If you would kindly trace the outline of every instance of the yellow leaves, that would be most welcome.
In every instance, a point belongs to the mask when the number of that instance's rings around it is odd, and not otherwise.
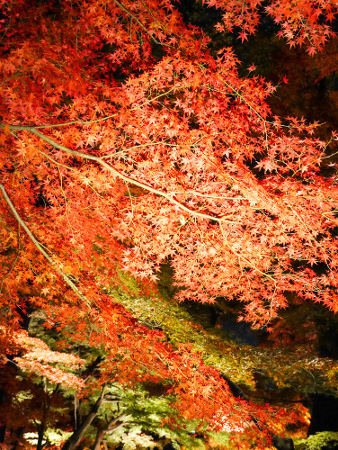
[[[10,130],[7,124],[5,124],[5,126],[0,128],[0,145],[3,144],[5,144],[6,141],[8,136],[10,135]]]
[[[154,21],[150,23],[149,26],[152,29],[161,29],[163,25],[163,24],[157,21]]]
[[[3,128],[2,129],[4,134],[8,135],[10,134],[10,130],[8,124],[5,124]]]
[[[73,271],[72,266],[67,265],[67,267],[66,265],[63,269],[63,272],[67,274],[71,274]]]
[[[3,247],[16,247],[18,243],[17,236],[17,234],[11,231],[7,232],[6,231],[4,228],[0,233],[1,237],[1,242]]]

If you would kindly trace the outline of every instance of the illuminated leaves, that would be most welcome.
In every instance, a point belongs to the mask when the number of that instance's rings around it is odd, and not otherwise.
[[[39,2],[33,7],[24,0],[12,2],[10,26],[4,35],[4,51],[0,62],[1,90],[1,182],[16,210],[16,217],[4,195],[0,200],[1,237],[0,272],[5,348],[15,354],[15,363],[24,371],[47,378],[51,382],[81,388],[84,383],[71,372],[80,361],[70,354],[77,348],[99,349],[105,356],[93,380],[85,386],[89,392],[114,381],[132,384],[140,381],[167,382],[177,397],[177,409],[188,417],[204,419],[217,426],[219,410],[234,430],[257,414],[261,423],[270,423],[273,412],[235,401],[215,370],[208,367],[189,345],[170,347],[164,333],[143,326],[107,293],[111,286],[128,289],[118,276],[121,268],[141,279],[145,290],[151,288],[163,263],[170,261],[179,290],[177,297],[211,304],[219,297],[242,302],[242,318],[258,327],[272,324],[287,306],[290,293],[297,294],[300,302],[320,302],[333,311],[338,311],[336,269],[338,264],[337,219],[338,198],[337,179],[321,177],[320,166],[327,144],[314,136],[318,124],[291,117],[284,119],[274,117],[266,100],[276,89],[260,77],[241,78],[237,70],[238,60],[230,48],[222,48],[215,57],[210,54],[203,32],[185,25],[169,0],[61,2],[54,11],[51,3]],[[308,53],[320,49],[332,32],[324,22],[332,20],[336,6],[329,2],[321,5],[301,0],[293,2],[271,1],[265,9],[282,27],[281,34],[293,45],[311,42]],[[223,22],[218,29],[240,27],[240,39],[245,40],[257,28],[259,1],[220,1],[206,2],[223,10]],[[44,312],[47,328],[67,336],[58,345],[69,354],[51,351],[46,345],[24,334],[16,334],[32,310]],[[287,421],[287,415],[280,411],[276,418]],[[17,336],[17,343],[7,336]],[[22,354],[15,353],[21,345]]]
[[[335,35],[330,26],[337,13],[337,6],[334,1],[320,2],[314,2],[311,0],[299,0],[291,2],[287,0],[271,0],[265,8],[265,11],[282,29],[277,35],[286,39],[291,48],[296,45],[306,45],[308,54],[312,55],[322,48],[326,41]],[[234,27],[238,27],[242,30],[237,37],[243,41],[247,40],[247,36],[254,33],[257,29],[260,19],[260,8],[263,2],[260,0],[252,0],[244,2],[236,0],[203,0],[209,7],[214,6],[221,9],[223,13],[222,22],[216,26],[219,31],[227,30],[232,32]]]
[[[82,359],[74,355],[67,353],[63,353],[51,351],[45,343],[39,339],[30,337],[26,332],[22,331],[14,336],[15,343],[21,347],[25,352],[22,356],[15,357],[14,360],[23,371],[27,371],[45,378],[51,383],[57,384],[59,383],[67,388],[72,387],[76,389],[80,389],[84,387],[84,381],[72,373],[67,371],[77,369],[85,362]]]

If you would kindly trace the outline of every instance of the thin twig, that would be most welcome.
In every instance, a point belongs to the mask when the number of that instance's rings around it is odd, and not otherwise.
[[[103,117],[98,119],[85,121],[81,120],[75,120],[70,122],[66,122],[57,124],[42,125],[34,127],[35,129],[52,128],[60,127],[65,126],[77,124],[84,125],[90,124],[97,123],[108,120],[117,116],[121,113],[120,112],[111,115]],[[153,102],[162,97],[166,96],[176,88],[178,89],[190,87],[192,85],[184,85],[186,86],[175,87],[175,86],[171,88],[167,91],[147,100],[147,101],[130,109],[130,111],[134,111],[143,107]],[[0,127],[4,128],[4,125],[0,123]]]
[[[117,5],[126,13],[139,24],[142,29],[147,33],[156,44],[166,46],[170,48],[174,48],[173,46],[159,41],[153,36],[142,22],[133,14],[120,3],[116,0],[113,0],[116,5]]]

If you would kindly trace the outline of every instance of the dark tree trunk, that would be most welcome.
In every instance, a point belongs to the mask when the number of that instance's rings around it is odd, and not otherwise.
[[[0,443],[4,443],[6,431],[6,424],[0,426]]]
[[[39,424],[38,426],[37,424],[38,436],[38,440],[36,450],[42,450],[43,448],[43,442],[44,432],[44,428],[43,424]]]
[[[4,424],[0,426],[0,443],[4,443],[5,439],[6,427],[6,404],[8,400],[7,397],[6,390],[4,389],[0,389],[0,399],[1,417],[1,422],[4,422]]]
[[[104,401],[104,386],[101,393],[99,398],[87,416],[83,420],[81,424],[74,432],[71,437],[67,440],[61,450],[73,450],[79,444],[85,433],[87,429],[91,424],[97,415],[100,407]]]

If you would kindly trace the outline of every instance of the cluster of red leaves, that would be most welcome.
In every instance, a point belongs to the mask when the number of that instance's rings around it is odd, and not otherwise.
[[[263,10],[282,28],[277,36],[285,38],[290,46],[301,45],[305,44],[307,47],[307,52],[312,55],[322,48],[327,40],[335,35],[330,25],[335,18],[337,13],[337,2],[330,0],[317,1],[313,0],[270,0]],[[203,0],[209,6],[213,6],[222,10],[223,14],[221,23],[217,24],[217,29],[221,32],[225,30],[232,31],[234,27],[239,27],[240,30],[239,37],[242,41],[247,40],[249,35],[255,33],[259,23],[263,5],[263,0],[250,0],[244,2],[240,0]]]
[[[102,369],[102,384],[115,366],[114,376],[121,381],[171,379],[180,402],[178,408],[189,417],[213,418],[220,410],[236,425],[250,421],[251,410],[232,398],[214,370],[204,367],[199,358],[186,349],[175,352],[163,342],[164,337],[143,328],[102,295],[102,288],[111,284],[121,267],[139,278],[154,279],[161,264],[170,258],[178,285],[185,287],[178,296],[208,303],[220,296],[245,302],[245,319],[259,325],[269,323],[287,303],[286,292],[296,292],[302,299],[321,302],[336,312],[338,308],[337,287],[338,241],[334,234],[338,201],[336,179],[321,178],[319,168],[326,143],[312,137],[315,126],[289,117],[285,123],[273,116],[265,100],[275,89],[259,77],[239,78],[236,59],[231,49],[224,48],[215,59],[207,52],[206,40],[197,29],[186,27],[171,3],[165,0],[130,1],[104,0],[85,1],[37,2],[32,6],[25,0],[12,0],[1,24],[4,37],[0,65],[1,88],[0,109],[2,124],[0,163],[2,194],[0,202],[1,242],[0,252],[2,323],[7,328],[17,327],[26,302],[34,309],[43,309],[49,318],[58,311],[56,322],[61,331],[71,322],[79,322],[76,335],[83,340],[89,319],[107,329],[105,333],[92,333],[84,338],[92,345],[107,346],[106,372]],[[237,2],[217,2],[217,6],[238,16]],[[287,15],[287,2],[283,2],[284,23],[299,23]],[[260,5],[246,2],[245,17]],[[269,421],[262,409],[255,407],[261,423]],[[322,42],[317,28],[313,25],[317,46]],[[306,9],[301,19],[307,23],[309,14]],[[329,11],[329,1],[320,10]],[[79,314],[79,297],[84,311]],[[158,56],[156,46],[162,46]]]

